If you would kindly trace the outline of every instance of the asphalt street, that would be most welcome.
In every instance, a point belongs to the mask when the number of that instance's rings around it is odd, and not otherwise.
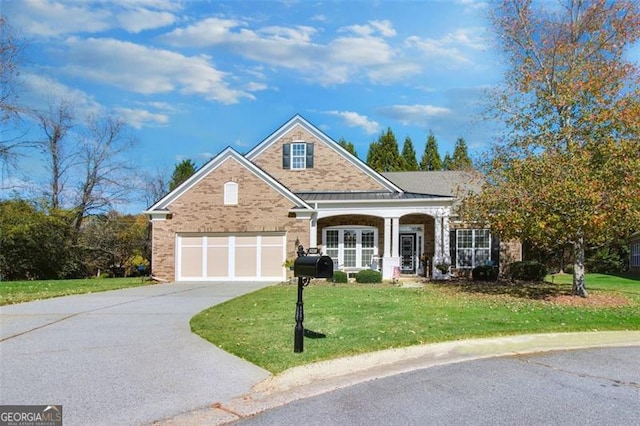
[[[0,307],[0,405],[63,405],[63,421],[65,425],[128,425],[141,424],[172,416],[247,392],[252,386],[268,377],[268,372],[221,350],[190,332],[189,321],[191,317],[206,308],[268,284],[235,282],[222,284],[202,283],[173,283],[59,298]]]
[[[234,423],[241,425],[376,425],[640,425],[640,346],[626,347],[584,349],[481,359],[431,367],[373,380],[293,402]]]

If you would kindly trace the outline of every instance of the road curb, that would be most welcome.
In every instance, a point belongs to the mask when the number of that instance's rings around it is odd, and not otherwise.
[[[430,367],[478,359],[553,351],[605,347],[640,346],[640,331],[595,331],[591,332],[537,334],[454,341],[386,350],[294,367],[255,385],[252,391],[223,403],[215,403],[208,407],[178,416],[155,424],[166,425],[226,424],[297,400],[314,396],[367,381]]]

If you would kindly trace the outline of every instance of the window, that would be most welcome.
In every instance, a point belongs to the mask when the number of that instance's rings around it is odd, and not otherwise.
[[[631,244],[630,257],[630,266],[633,267],[640,267],[640,242],[636,242]]]
[[[224,185],[224,205],[238,205],[238,184],[235,182],[226,182]]]
[[[373,256],[377,255],[378,233],[377,228],[361,227],[333,227],[323,229],[323,237],[325,254],[333,259],[336,269],[341,268],[368,268],[370,267]]]
[[[456,233],[456,268],[472,268],[489,263],[491,259],[491,239],[489,230],[485,229],[459,229]]]
[[[285,169],[300,170],[313,168],[314,148],[314,143],[297,142],[291,143],[283,144],[283,168]]]
[[[291,169],[305,169],[306,149],[306,143],[292,143],[291,146]]]

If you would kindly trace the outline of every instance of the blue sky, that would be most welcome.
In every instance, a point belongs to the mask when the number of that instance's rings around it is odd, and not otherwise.
[[[166,170],[169,176],[177,162],[188,157],[200,165],[229,145],[245,153],[298,112],[334,139],[344,138],[354,144],[360,157],[365,159],[368,145],[390,126],[401,145],[407,135],[411,137],[420,160],[429,130],[435,134],[442,155],[452,151],[456,138],[464,137],[474,155],[490,146],[492,126],[478,116],[485,90],[501,80],[501,65],[492,43],[486,2],[470,0],[378,1],[205,1],[139,0],[95,1],[1,0],[0,11],[28,42],[21,73],[22,101],[40,106],[53,96],[72,99],[78,111],[110,111],[122,116],[131,126],[138,144],[131,150],[141,170]]]

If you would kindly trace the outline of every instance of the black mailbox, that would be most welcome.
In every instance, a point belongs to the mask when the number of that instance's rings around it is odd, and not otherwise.
[[[300,256],[295,259],[294,268],[294,277],[327,278],[333,278],[333,262],[331,258],[327,256]]]

